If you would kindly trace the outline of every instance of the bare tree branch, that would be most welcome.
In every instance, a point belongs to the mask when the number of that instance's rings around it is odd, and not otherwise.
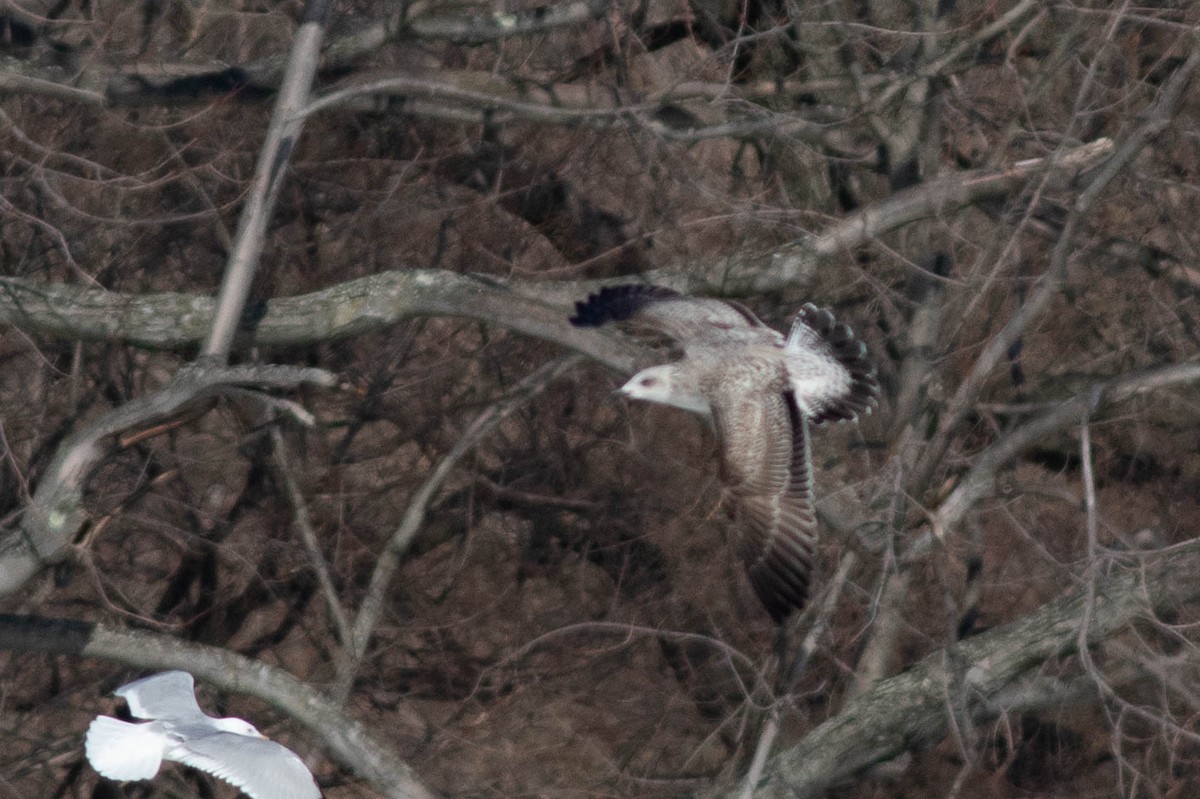
[[[447,271],[417,269],[366,276],[302,296],[269,299],[253,332],[254,344],[265,347],[311,343],[360,334],[415,316],[447,315],[478,319],[574,349],[620,371],[633,368],[632,350],[615,348],[610,339],[568,326],[564,313],[570,303],[602,284],[598,281],[510,282]],[[1002,170],[982,170],[957,174],[915,186],[836,223],[825,233],[767,254],[742,253],[682,270],[664,269],[644,274],[641,278],[691,293],[738,294],[769,291],[806,282],[823,260],[866,243],[889,230],[1018,190],[1029,178],[1051,172],[1057,181],[1068,181],[1104,157],[1112,144],[1103,138],[1053,159],[1032,159]],[[154,349],[174,349],[196,344],[212,323],[213,301],[206,297],[183,294],[124,295],[105,291],[0,277],[0,321],[28,331],[89,340],[119,340]]]
[[[71,68],[8,56],[0,60],[0,90],[44,96],[97,107],[127,104],[172,104],[209,102],[213,96],[246,91],[256,98],[285,85],[289,57],[273,55],[250,62],[232,65],[222,61],[156,61],[150,65],[138,63],[113,67],[103,62],[78,64]],[[614,7],[610,0],[577,0],[511,12],[445,13],[446,4],[426,1],[403,5],[399,11],[355,24],[332,38],[319,54],[319,67],[326,70],[346,69],[378,51],[384,45],[402,35],[474,45],[579,25],[602,17]]]
[[[456,464],[514,411],[526,405],[556,379],[578,365],[579,358],[572,356],[564,356],[540,367],[520,381],[506,397],[490,406],[473,421],[460,437],[453,448],[441,458],[411,499],[399,526],[394,530],[385,548],[379,555],[346,648],[349,656],[341,662],[333,695],[343,701],[349,695],[355,673],[367,653],[367,647],[374,633],[384,608],[389,589],[405,554],[423,525],[429,505]]]
[[[301,541],[308,557],[310,566],[316,576],[332,624],[343,647],[350,647],[353,635],[348,617],[341,605],[329,565],[325,558],[296,474],[296,464],[287,442],[277,424],[272,424],[270,431],[274,471],[291,508],[293,517],[293,527]]]
[[[1088,606],[1086,593],[1076,592],[1053,601],[1016,622],[989,631],[929,655],[903,673],[880,682],[874,688],[850,701],[838,714],[813,730],[797,745],[777,755],[768,765],[768,775],[753,794],[760,799],[817,796],[872,766],[940,741],[950,729],[944,693],[949,685],[966,719],[977,722],[992,718],[1000,705],[1011,711],[1022,700],[1017,688],[1049,659],[1073,653],[1081,638],[1081,625],[1088,619],[1082,638],[1093,644],[1160,610],[1173,609],[1200,599],[1200,582],[1193,577],[1200,566],[1200,539],[1182,545],[1113,565],[1110,573],[1096,580],[1094,605]],[[723,795],[738,796],[735,787]],[[1040,702],[1040,694],[1024,697]]]
[[[1012,345],[1044,311],[1051,300],[1058,295],[1075,245],[1074,238],[1083,221],[1090,213],[1100,194],[1146,145],[1152,136],[1177,114],[1182,96],[1200,63],[1200,45],[1194,44],[1188,60],[1176,69],[1162,91],[1156,103],[1145,115],[1146,121],[1133,131],[1092,179],[1074,203],[1069,217],[1055,247],[1048,267],[1035,291],[1012,316],[1001,331],[989,341],[941,414],[937,431],[926,448],[910,488],[916,494],[922,493],[947,448],[951,433],[972,409],[987,378]]]
[[[414,270],[371,275],[302,296],[268,300],[252,335],[256,347],[286,346],[332,340],[380,329],[415,316],[450,316],[476,319],[570,347],[612,368],[624,371],[632,370],[637,350],[594,332],[572,327],[567,322],[569,302],[584,295],[589,284],[514,284],[521,292],[487,278],[439,270]],[[174,349],[193,346],[202,339],[213,318],[214,301],[209,297],[179,294],[124,295],[100,290],[0,278],[0,321],[31,332],[88,340],[111,340],[116,337],[138,346],[156,349]]]
[[[320,46],[330,8],[330,0],[308,0],[301,23],[296,32],[281,86],[251,182],[216,304],[211,331],[201,351],[204,355],[227,359],[257,270],[265,239],[265,233],[286,168],[303,127],[305,118],[299,111],[307,104],[310,88],[318,65]]]
[[[42,476],[17,528],[4,533],[0,541],[0,596],[10,595],[44,567],[62,558],[84,522],[83,494],[91,474],[110,450],[112,437],[134,428],[160,423],[178,414],[194,402],[218,395],[229,386],[253,386],[261,388],[292,388],[305,383],[328,387],[334,385],[335,377],[324,370],[282,366],[252,366],[220,367],[199,363],[182,368],[168,384],[161,389],[127,403],[80,428],[59,445],[53,460]]]
[[[425,0],[409,7],[407,28],[418,37],[432,39],[443,39],[462,44],[479,44],[519,36],[541,33],[560,27],[566,27],[601,18],[613,8],[612,0],[570,0],[562,3],[544,5],[516,12],[493,12],[474,15],[443,16],[428,12],[444,7],[436,1]]]
[[[1200,363],[1190,363],[1169,366],[1100,383],[1060,403],[1054,408],[1019,426],[976,456],[971,467],[933,514],[930,524],[939,536],[945,535],[945,531],[957,528],[968,511],[983,499],[993,494],[998,471],[1022,452],[1054,433],[1075,425],[1082,419],[1112,405],[1153,390],[1200,381]]]

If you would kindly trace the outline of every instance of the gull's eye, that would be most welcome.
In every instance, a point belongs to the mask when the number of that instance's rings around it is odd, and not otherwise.
[[[657,378],[651,377],[645,377],[640,380],[639,383],[642,387],[647,388],[652,388],[658,384]]]

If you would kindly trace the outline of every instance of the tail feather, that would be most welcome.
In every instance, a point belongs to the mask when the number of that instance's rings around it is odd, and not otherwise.
[[[811,421],[818,424],[823,422],[853,420],[861,414],[869,413],[876,403],[880,391],[875,367],[868,358],[866,346],[847,325],[838,323],[830,311],[806,303],[799,312],[788,337],[787,346],[792,347],[810,346],[814,338],[822,342],[849,375],[849,386],[845,392],[829,400],[812,415]]]
[[[85,741],[85,749],[87,757],[93,768],[104,777],[122,781],[150,779],[159,771],[167,740],[156,723],[129,723],[107,716],[100,715],[89,725]]]

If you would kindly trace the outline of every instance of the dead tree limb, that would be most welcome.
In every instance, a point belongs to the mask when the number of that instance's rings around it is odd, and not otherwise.
[[[202,350],[203,355],[227,359],[233,344],[263,249],[267,226],[289,161],[306,119],[299,112],[306,105],[319,60],[320,47],[331,4],[328,0],[308,0],[301,23],[295,34],[283,78],[263,144],[260,150],[218,296],[210,332]]]
[[[164,388],[127,403],[90,422],[68,437],[58,448],[54,458],[40,479],[29,504],[16,528],[0,534],[0,596],[7,596],[17,590],[44,567],[62,559],[86,519],[83,497],[90,475],[115,444],[114,437],[129,430],[159,424],[177,415],[197,401],[213,397],[234,386],[283,389],[312,384],[328,387],[335,383],[332,373],[317,369],[283,366],[250,366],[222,367],[198,363],[184,367]]]
[[[579,356],[564,356],[540,367],[517,384],[508,395],[490,406],[477,416],[459,438],[454,447],[441,458],[412,497],[401,521],[390,537],[385,548],[379,555],[350,636],[343,649],[349,655],[338,664],[337,682],[331,694],[342,701],[349,696],[355,674],[367,653],[367,646],[375,632],[385,606],[386,597],[405,554],[424,523],[429,505],[458,461],[515,411],[543,392],[554,380],[578,365]]]
[[[1157,389],[1200,382],[1200,362],[1168,366],[1100,383],[1060,403],[1052,409],[1019,426],[983,451],[931,517],[934,532],[941,536],[961,523],[967,512],[979,502],[993,494],[998,471],[1022,452],[1052,434],[1077,424],[1089,415],[1117,403]]]
[[[1017,621],[934,652],[904,672],[883,681],[852,700],[837,715],[820,725],[794,746],[779,753],[768,764],[766,779],[759,783],[753,795],[759,799],[813,797],[903,753],[935,744],[950,731],[952,709],[958,722],[978,723],[994,717],[999,709],[1022,709],[1020,686],[1051,658],[1072,654],[1082,640],[1094,645],[1136,622],[1200,599],[1200,582],[1194,578],[1200,566],[1200,538],[1178,546],[1114,563],[1108,573],[1095,581],[1093,592],[1072,591]],[[946,698],[948,691],[958,707],[947,708]],[[736,786],[722,795],[738,796]],[[1095,595],[1089,606],[1088,593]],[[1027,696],[1042,697],[1041,691]]]
[[[565,319],[570,303],[603,284],[597,281],[508,281],[442,270],[414,269],[379,273],[299,296],[269,299],[253,331],[253,343],[264,347],[308,344],[374,331],[415,316],[450,316],[472,318],[569,347],[617,370],[632,370],[634,351],[614,345],[612,338],[569,326]],[[640,277],[688,293],[736,295],[804,285],[824,260],[912,222],[1011,194],[1039,175],[1066,184],[1107,157],[1113,144],[1105,138],[1051,158],[1027,160],[1002,169],[962,172],[914,186],[835,223],[821,235],[765,253],[740,253],[681,269],[677,267],[650,271]],[[0,277],[0,322],[30,332],[87,340],[118,341],[153,349],[176,349],[195,345],[209,333],[215,308],[211,297],[179,293],[127,295],[102,290]]]

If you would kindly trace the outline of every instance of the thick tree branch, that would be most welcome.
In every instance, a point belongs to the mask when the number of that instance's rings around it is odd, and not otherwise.
[[[611,0],[571,0],[558,4],[547,4],[513,12],[489,12],[465,15],[445,15],[429,13],[433,9],[445,8],[447,4],[431,0],[425,0],[409,5],[408,20],[402,27],[420,38],[449,40],[461,44],[481,44],[513,37],[541,33],[557,28],[579,25],[588,21],[601,18],[615,7]]]
[[[292,346],[342,338],[384,328],[417,316],[445,316],[475,319],[569,347],[621,372],[633,369],[636,350],[589,330],[573,327],[567,323],[571,301],[583,297],[592,283],[533,284],[529,283],[505,285],[487,278],[440,270],[382,272],[305,295],[268,300],[252,333],[254,345],[261,347]],[[118,340],[153,349],[179,349],[193,346],[203,338],[212,318],[214,303],[210,296],[177,294],[123,295],[106,291],[0,277],[0,322],[31,332],[96,341]]]
[[[905,672],[881,682],[871,690],[850,701],[841,712],[812,731],[799,744],[779,754],[768,764],[768,777],[753,794],[760,799],[814,797],[870,768],[910,750],[934,744],[949,733],[951,721],[946,703],[947,691],[959,706],[953,709],[960,720],[979,722],[993,717],[999,707],[1012,711],[1021,682],[1050,659],[1074,653],[1086,618],[1082,639],[1096,643],[1157,612],[1177,609],[1200,598],[1200,582],[1194,578],[1200,566],[1200,538],[1166,550],[1114,564],[1109,572],[1095,581],[1094,601],[1089,607],[1086,592],[1075,592],[1055,600],[1017,622],[987,632],[927,656]],[[737,796],[736,787],[724,795]]]
[[[616,127],[641,127],[665,139],[688,142],[717,138],[775,137],[786,136],[805,141],[831,156],[862,164],[874,163],[874,154],[851,147],[844,126],[855,117],[851,110],[838,108],[824,113],[768,110],[761,103],[777,103],[805,90],[802,85],[787,86],[755,84],[747,87],[690,82],[640,94],[618,88],[501,77],[490,73],[441,71],[434,75],[408,74],[355,80],[313,101],[304,113],[315,113],[344,106],[374,108],[378,97],[404,98],[406,113],[471,123],[484,122],[497,125],[515,121],[606,129]],[[673,121],[668,124],[662,115],[670,110]]]
[[[156,59],[153,63],[110,67],[101,58],[92,63],[82,58],[69,68],[10,56],[0,57],[0,91],[39,95],[95,106],[204,103],[219,95],[237,95],[254,100],[269,96],[286,81],[288,58],[284,55],[273,55],[247,63],[231,65],[221,61],[168,62]],[[345,69],[377,52],[382,46],[402,35],[468,44],[481,44],[513,37],[537,34],[602,18],[613,6],[611,0],[572,0],[556,5],[545,5],[512,12],[442,13],[448,4],[423,0],[402,5],[399,11],[359,25],[331,39],[320,53],[320,67],[325,70]]]
[[[329,387],[335,383],[335,376],[323,370],[283,366],[250,366],[224,367],[198,363],[182,368],[169,383],[159,390],[125,404],[83,426],[60,444],[53,460],[43,474],[18,526],[0,535],[0,596],[5,596],[17,590],[44,567],[62,558],[84,522],[83,494],[91,474],[110,450],[114,436],[134,428],[160,423],[171,418],[196,401],[218,395],[231,386],[249,386],[261,388],[292,388],[306,383]]]
[[[216,304],[211,329],[202,350],[203,355],[224,359],[228,358],[258,266],[265,239],[266,230],[290,157],[306,121],[300,111],[307,103],[312,82],[317,70],[321,42],[330,8],[330,0],[308,0],[301,24],[296,32],[280,89],[249,188]]]
[[[314,343],[378,329],[415,316],[456,316],[476,319],[567,346],[620,371],[633,368],[633,351],[615,346],[609,338],[570,327],[564,319],[570,304],[601,284],[595,281],[507,282],[449,271],[416,269],[371,275],[305,295],[267,300],[252,333],[255,345],[267,347]],[[835,223],[824,233],[765,254],[741,253],[697,264],[686,271],[662,269],[643,274],[640,278],[691,293],[734,295],[769,291],[805,283],[824,260],[902,226],[1019,190],[1029,179],[1049,173],[1063,185],[1105,157],[1112,143],[1102,138],[1052,159],[1032,159],[1004,169],[960,173],[908,189]],[[214,305],[210,297],[176,293],[125,295],[94,289],[0,277],[0,322],[31,332],[87,340],[122,341],[156,350],[194,346],[208,332]]]

